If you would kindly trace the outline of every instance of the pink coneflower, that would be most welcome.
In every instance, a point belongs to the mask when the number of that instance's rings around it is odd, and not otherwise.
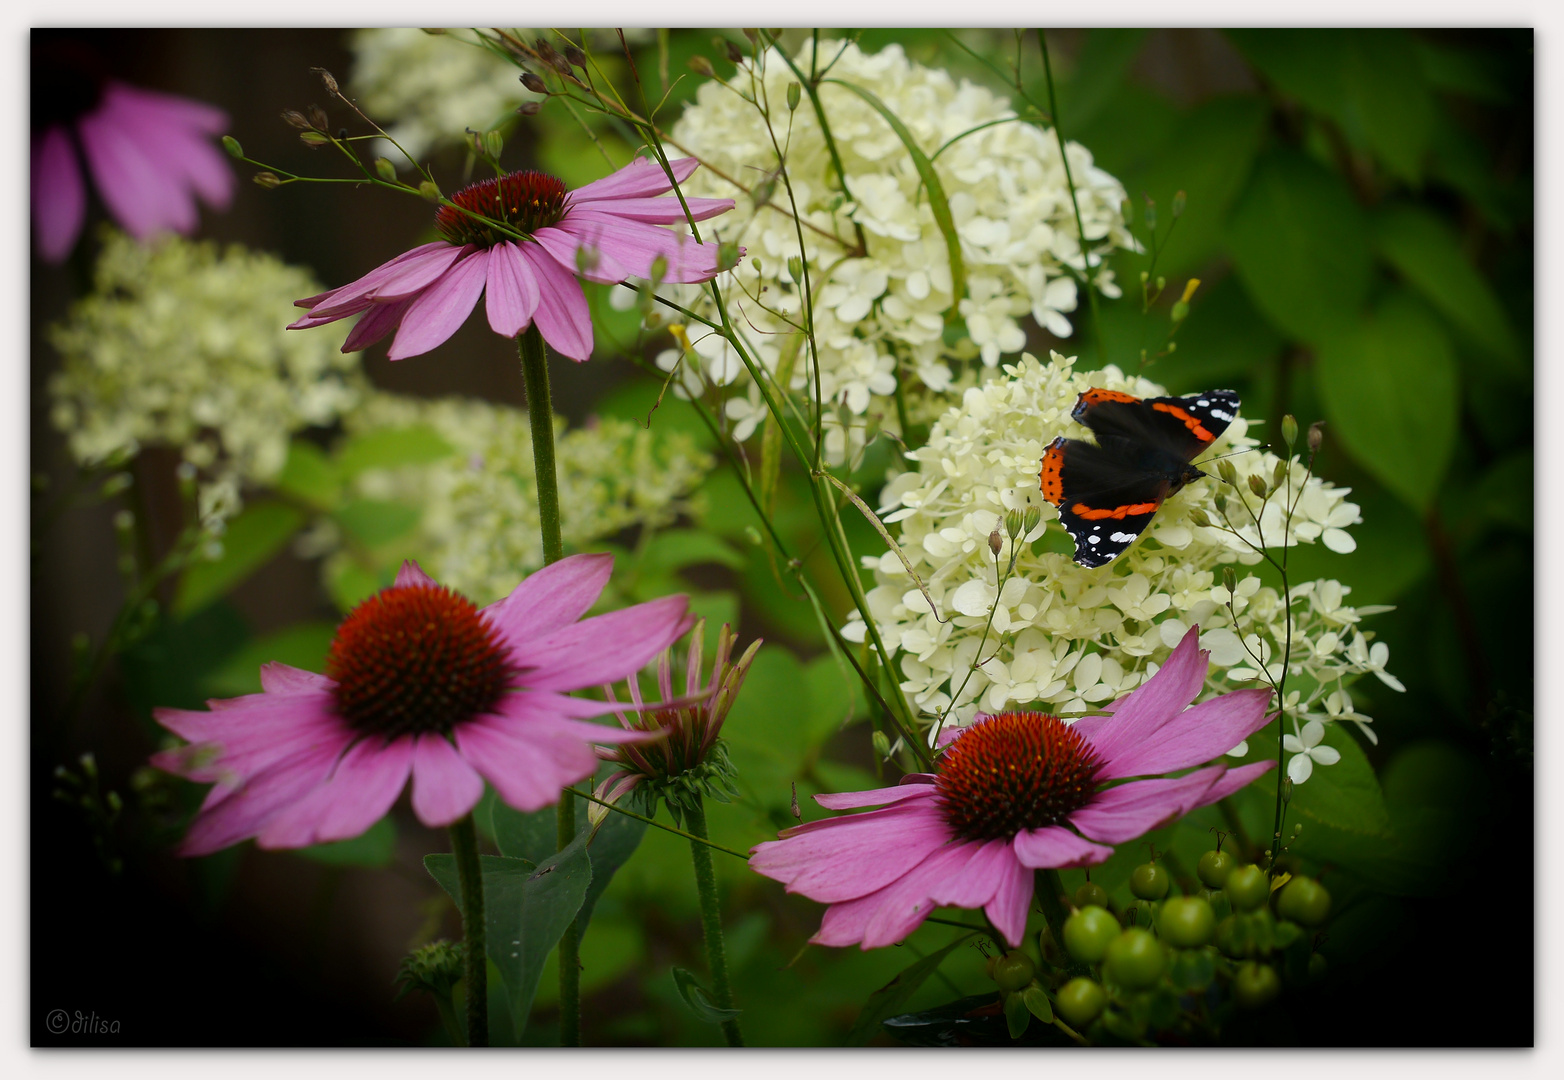
[[[224,155],[208,141],[225,130],[229,120],[222,110],[193,100],[146,90],[108,79],[99,86],[84,76],[70,83],[71,94],[57,93],[51,98],[48,118],[33,130],[31,149],[31,199],[38,251],[47,262],[61,262],[72,250],[84,224],[88,195],[77,152],[84,156],[98,193],[116,221],[131,235],[144,240],[165,229],[189,235],[199,226],[196,196],[215,209],[228,207],[235,181]]]
[[[293,848],[357,836],[387,812],[412,775],[414,812],[427,826],[446,826],[464,817],[479,800],[485,777],[507,804],[528,812],[556,802],[563,787],[592,775],[598,762],[592,744],[649,737],[643,733],[583,721],[610,710],[609,704],[566,696],[569,691],[619,679],[638,669],[687,629],[686,598],[677,595],[581,620],[610,578],[612,556],[577,554],[530,575],[504,599],[482,610],[406,562],[393,585],[363,602],[341,623],[323,676],[272,662],[261,669],[263,693],[209,704],[211,712],[158,709],[156,720],[191,744],[153,756],[155,765],[198,782],[215,782],[181,848],[183,855],[203,855],[253,836],[262,848]]]
[[[1034,870],[1092,866],[1109,858],[1112,844],[1124,843],[1242,788],[1276,763],[1268,761],[1229,770],[1219,763],[1179,777],[1163,777],[1103,786],[1108,781],[1171,772],[1209,761],[1265,725],[1269,690],[1239,690],[1186,710],[1204,683],[1209,654],[1198,649],[1198,628],[1191,630],[1149,682],[1118,702],[1110,716],[1083,718],[1072,726],[1045,714],[1026,712],[980,717],[947,746],[932,774],[909,774],[895,787],[815,798],[830,810],[884,805],[880,810],[803,824],[753,849],[750,866],[796,892],[830,905],[814,943],[879,947],[901,940],[940,905],[982,909],[1009,945],[1021,944],[1034,887]]]
[[[576,274],[601,284],[653,277],[654,261],[663,260],[662,282],[701,282],[718,274],[718,245],[657,227],[687,220],[677,197],[657,198],[673,186],[660,164],[639,157],[617,172],[571,192],[555,177],[531,170],[479,182],[457,192],[436,214],[436,229],[446,238],[408,251],[347,286],[294,302],[311,311],[288,328],[305,329],[364,313],[344,343],[343,352],[362,349],[397,329],[388,356],[392,361],[424,353],[446,341],[464,322],[484,292],[489,326],[498,334],[513,338],[534,323],[546,342],[563,355],[579,362],[589,359],[593,342],[589,308]],[[735,206],[731,199],[689,199],[685,200],[694,221],[706,220]],[[682,184],[699,164],[690,158],[671,162],[672,173]]]

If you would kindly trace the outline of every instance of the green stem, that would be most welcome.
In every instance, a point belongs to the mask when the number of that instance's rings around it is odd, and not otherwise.
[[[486,933],[482,876],[475,827],[470,813],[450,826],[451,845],[457,867],[462,899],[463,932],[466,950],[465,971],[467,1015],[467,1044],[474,1047],[488,1046]]]
[[[529,413],[540,517],[544,564],[548,565],[561,560],[563,553],[555,460],[553,420],[546,347],[535,323],[519,337],[519,348]]]
[[[437,992],[431,995],[434,999],[443,1024],[454,1046],[466,1046],[465,1035],[450,992],[441,993]]]
[[[1060,899],[1064,891],[1057,869],[1043,869],[1035,872],[1034,885],[1039,904],[1056,943],[1061,949],[1064,945],[1063,926],[1069,915]]]
[[[581,1046],[580,1029],[580,920],[573,920],[565,930],[558,943],[560,1020],[559,1025],[560,1046]],[[562,850],[575,839],[575,799],[568,789],[562,793],[557,809],[557,849]]]
[[[729,981],[718,893],[713,865],[707,842],[708,831],[702,796],[697,792],[684,814],[692,833],[702,840],[699,844],[692,839],[691,848],[695,880],[700,901],[703,930],[713,987],[713,1002],[720,1009],[734,1008],[732,990]],[[737,1047],[745,1044],[736,1018],[723,1021],[721,1027],[729,1045]]]

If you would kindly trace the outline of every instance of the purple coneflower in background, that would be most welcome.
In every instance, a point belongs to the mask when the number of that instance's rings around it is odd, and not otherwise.
[[[364,313],[343,344],[344,353],[362,349],[396,330],[388,355],[392,361],[425,353],[447,340],[464,322],[484,292],[489,325],[496,333],[513,338],[535,323],[544,340],[563,356],[579,361],[589,360],[593,343],[590,311],[577,276],[609,285],[634,277],[653,279],[655,263],[661,260],[661,281],[688,283],[709,280],[719,272],[718,245],[657,227],[687,220],[679,198],[663,197],[674,186],[661,165],[641,157],[610,175],[571,192],[556,178],[537,171],[517,172],[464,187],[436,212],[436,228],[446,239],[416,247],[344,287],[294,302],[310,311],[288,328],[303,329]],[[685,199],[691,219],[701,222],[734,207],[732,199]],[[698,167],[694,158],[669,163],[680,184]],[[511,231],[494,229],[492,221]]]
[[[71,119],[56,116],[33,132],[31,148],[31,200],[38,251],[45,261],[60,262],[72,251],[85,221],[88,195],[77,151],[83,156],[101,198],[116,221],[129,233],[142,241],[165,229],[189,235],[199,224],[196,196],[217,210],[227,208],[234,190],[234,176],[224,155],[208,140],[224,131],[229,121],[224,111],[203,103],[107,80],[98,94]]]
[[[612,709],[611,704],[567,696],[570,691],[617,680],[637,670],[689,628],[685,596],[668,597],[582,620],[611,576],[612,556],[583,554],[564,559],[529,576],[505,598],[480,611],[464,597],[435,583],[412,561],[405,563],[394,584],[361,603],[343,620],[331,647],[325,676],[272,662],[261,669],[263,693],[209,703],[210,712],[156,709],[157,721],[191,744],[154,755],[154,765],[196,782],[215,782],[180,849],[186,855],[207,854],[253,836],[262,848],[293,848],[356,837],[386,813],[411,778],[413,811],[428,827],[451,825],[473,809],[488,778],[503,801],[526,812],[557,802],[563,787],[594,774],[598,761],[592,745],[650,738],[656,734],[585,722]]]
[[[1091,866],[1107,860],[1113,848],[1236,791],[1276,764],[1270,761],[1230,769],[1219,763],[1182,776],[1141,779],[1106,787],[1105,782],[1172,772],[1209,761],[1266,725],[1269,690],[1239,690],[1186,709],[1203,686],[1209,654],[1198,649],[1198,628],[1193,628],[1154,677],[1117,703],[1109,716],[1085,717],[1071,726],[1050,715],[1028,712],[981,716],[948,743],[932,774],[909,774],[896,787],[815,797],[827,809],[885,808],[796,826],[752,850],[751,869],[785,883],[788,890],[831,905],[813,942],[833,946],[879,947],[900,941],[940,905],[982,909],[1010,946],[1021,944],[1034,890],[1034,870]]]

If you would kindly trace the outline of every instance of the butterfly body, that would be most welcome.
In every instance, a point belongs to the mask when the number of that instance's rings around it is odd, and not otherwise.
[[[1087,568],[1104,565],[1128,548],[1147,526],[1163,501],[1205,474],[1192,461],[1222,434],[1237,414],[1240,399],[1234,391],[1220,390],[1184,397],[1138,398],[1121,392],[1095,389],[1080,394],[1071,417],[1093,431],[1095,442],[1058,437],[1044,450],[1040,478],[1043,497],[1058,508],[1061,521],[1075,543],[1074,561]]]

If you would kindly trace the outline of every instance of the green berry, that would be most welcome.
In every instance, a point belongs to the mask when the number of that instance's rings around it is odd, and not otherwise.
[[[1151,861],[1136,867],[1132,872],[1130,880],[1131,891],[1137,898],[1145,900],[1160,900],[1168,894],[1171,882],[1171,874],[1163,867]]]
[[[1009,992],[1018,991],[1030,984],[1035,974],[1035,966],[1031,958],[1022,950],[1014,949],[995,960],[992,971],[992,977],[1002,990]]]
[[[1073,958],[1088,963],[1095,963],[1102,960],[1107,953],[1110,945],[1120,934],[1121,930],[1118,920],[1104,908],[1093,905],[1082,908],[1071,915],[1064,924],[1063,933],[1066,948]]]
[[[1112,981],[1128,989],[1134,990],[1148,988],[1161,976],[1165,965],[1165,953],[1162,945],[1150,932],[1139,928],[1123,930],[1109,945],[1105,959],[1104,974]]]
[[[1275,999],[1281,991],[1281,982],[1276,970],[1268,964],[1246,961],[1237,967],[1232,984],[1232,994],[1235,1001],[1241,1008],[1252,1009],[1260,1008]]]
[[[1100,885],[1087,881],[1075,891],[1073,899],[1075,907],[1080,908],[1091,906],[1106,908],[1108,903],[1108,897],[1106,892]]]
[[[1277,912],[1281,917],[1309,927],[1317,926],[1324,922],[1330,911],[1331,899],[1329,893],[1317,880],[1307,877],[1295,877],[1280,891],[1277,904]]]
[[[1169,944],[1179,948],[1192,948],[1204,945],[1210,941],[1216,924],[1214,912],[1207,901],[1193,896],[1179,896],[1167,900],[1162,908],[1158,929],[1160,936]]]
[[[1236,866],[1236,859],[1230,854],[1214,850],[1202,855],[1197,864],[1197,873],[1201,881],[1210,889],[1219,889],[1224,886],[1229,875]]]
[[[1234,909],[1243,912],[1252,911],[1264,906],[1269,896],[1270,883],[1264,871],[1254,864],[1236,868],[1229,874],[1224,889]]]
[[[1091,1023],[1101,1013],[1107,1002],[1107,995],[1102,986],[1087,977],[1075,977],[1065,984],[1057,992],[1055,1004],[1057,1012],[1073,1027],[1079,1029]]]

